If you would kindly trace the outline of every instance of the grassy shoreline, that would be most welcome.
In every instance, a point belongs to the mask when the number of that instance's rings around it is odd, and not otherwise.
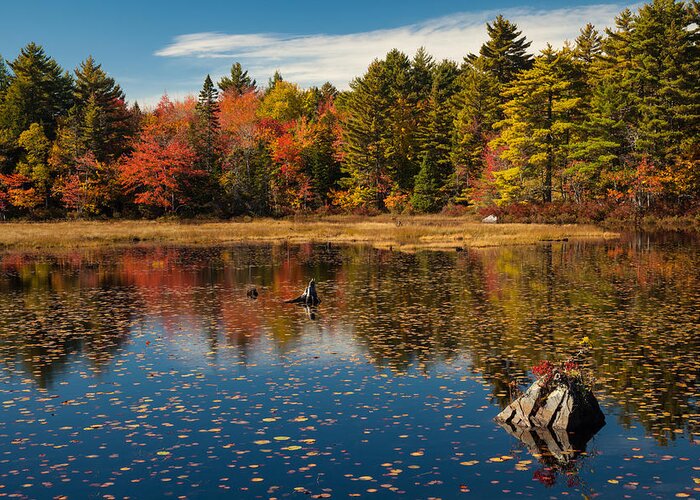
[[[464,247],[484,247],[504,245],[524,245],[547,241],[571,239],[617,239],[620,234],[589,225],[501,224],[485,224],[462,217],[432,216],[392,217],[387,215],[374,217],[338,216],[286,219],[250,219],[238,221],[76,221],[44,222],[0,222],[0,249],[53,249],[133,245],[139,243],[190,245],[217,245],[235,243],[297,243],[320,242],[369,244],[379,248],[392,248],[408,251],[423,249],[452,249]]]

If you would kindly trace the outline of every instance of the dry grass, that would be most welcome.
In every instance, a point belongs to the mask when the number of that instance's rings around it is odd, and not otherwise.
[[[403,217],[399,219],[388,216],[371,217],[331,216],[327,217],[287,219],[279,220],[265,218],[236,222],[136,221],[85,221],[26,223],[0,223],[0,247],[31,249],[112,246],[128,245],[137,242],[162,243],[184,245],[224,244],[236,242],[282,242],[297,243],[312,242],[361,243],[383,248],[391,247],[406,251],[426,248],[433,249],[453,249],[457,247],[479,247],[532,244],[541,241],[571,239],[606,239],[617,238],[619,234],[588,225],[486,224],[459,217],[433,216]]]

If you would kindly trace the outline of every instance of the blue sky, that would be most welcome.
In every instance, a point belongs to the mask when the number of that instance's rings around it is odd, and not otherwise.
[[[487,4],[468,0],[406,0],[402,1],[356,0],[348,2],[294,1],[289,0],[196,2],[178,0],[160,1],[136,0],[102,1],[17,0],[5,2],[0,7],[1,24],[0,53],[6,59],[13,59],[21,47],[30,41],[38,42],[65,68],[73,68],[90,54],[124,87],[130,101],[152,104],[165,92],[177,97],[198,91],[207,72],[217,79],[236,61],[240,61],[261,84],[279,68],[285,78],[305,86],[331,81],[340,88],[345,88],[352,77],[359,76],[370,61],[396,46],[411,55],[421,44],[438,58],[459,59],[468,52],[476,50],[485,38],[485,22],[501,12],[520,26],[537,49],[550,40],[555,46],[575,37],[580,27],[590,20],[601,28],[612,23],[614,16],[626,5],[578,0],[569,2],[496,0]]]

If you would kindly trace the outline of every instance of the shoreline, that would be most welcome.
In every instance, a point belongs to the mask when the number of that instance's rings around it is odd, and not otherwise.
[[[148,221],[142,220],[96,221],[18,222],[0,222],[0,250],[30,250],[113,247],[145,243],[187,245],[222,245],[238,243],[287,243],[292,244],[315,243],[355,244],[370,245],[377,248],[392,248],[404,251],[428,249],[438,250],[534,244],[544,242],[575,240],[607,240],[619,238],[621,234],[592,225],[572,224],[524,224],[520,223],[486,224],[464,217],[434,216],[417,216],[395,217],[384,215],[372,217],[350,216],[336,216],[278,219],[266,218],[244,219],[233,221]]]

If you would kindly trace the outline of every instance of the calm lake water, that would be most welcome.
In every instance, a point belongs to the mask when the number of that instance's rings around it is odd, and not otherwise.
[[[0,254],[0,496],[39,498],[183,497],[288,498],[402,497],[407,498],[515,497],[700,498],[700,245],[694,240],[637,236],[606,243],[563,242],[529,247],[406,254],[360,247],[298,246],[240,246],[221,248],[143,247],[46,255],[12,253]],[[608,422],[581,450],[553,451],[562,436],[540,436],[528,446],[491,420],[509,400],[514,383],[523,388],[534,379],[528,370],[536,361],[573,353],[585,335],[592,340],[598,395]],[[282,301],[298,295],[313,276],[323,303],[314,312]],[[251,284],[261,293],[256,301],[245,296]]]

